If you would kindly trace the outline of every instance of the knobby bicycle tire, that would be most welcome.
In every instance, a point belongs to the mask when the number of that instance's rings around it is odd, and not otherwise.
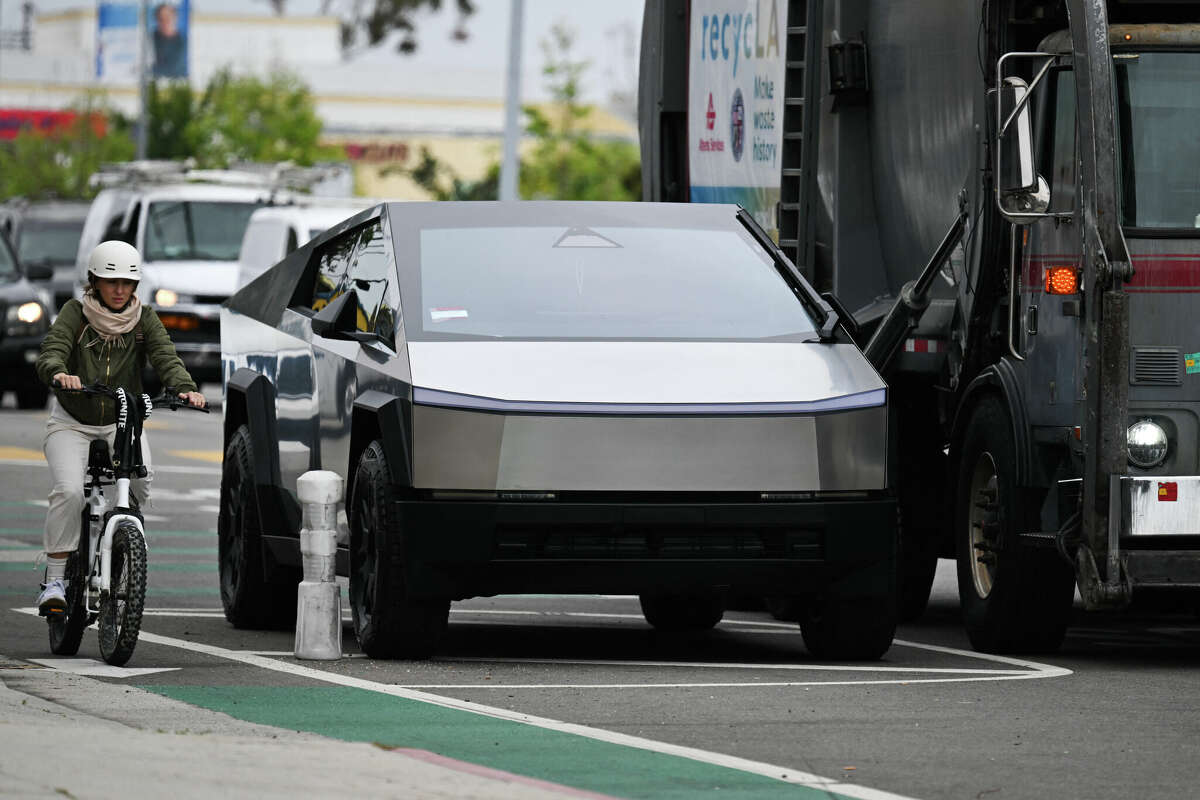
[[[98,635],[101,653],[106,662],[115,666],[124,665],[132,655],[139,636],[145,597],[147,570],[147,552],[143,535],[136,525],[126,522],[118,525],[113,537],[111,565],[111,588],[101,607]]]
[[[84,631],[89,623],[86,605],[86,584],[89,571],[91,555],[89,551],[90,540],[89,519],[90,507],[85,505],[79,540],[76,550],[69,555],[65,571],[67,582],[66,600],[67,608],[65,613],[47,617],[51,653],[58,655],[75,655],[79,649]]]

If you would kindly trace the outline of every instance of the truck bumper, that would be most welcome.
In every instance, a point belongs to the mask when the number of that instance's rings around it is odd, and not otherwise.
[[[0,387],[7,389],[16,388],[38,380],[36,375],[35,364],[39,353],[43,335],[24,337],[3,337],[0,342]]]
[[[719,589],[767,594],[799,594],[829,592],[857,596],[880,596],[894,591],[896,547],[895,504],[891,498],[778,503],[522,502],[507,503],[435,500],[397,502],[409,590],[415,595],[458,598],[506,593],[609,593],[624,594]]]
[[[1122,504],[1121,537],[1122,560],[1133,587],[1180,588],[1200,588],[1200,476],[1127,476],[1121,478],[1121,498]]]

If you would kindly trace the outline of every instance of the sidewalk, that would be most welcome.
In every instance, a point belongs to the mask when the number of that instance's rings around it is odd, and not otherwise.
[[[0,655],[0,794],[28,798],[111,798],[123,800],[169,796],[173,799],[224,797],[286,798],[307,797],[397,797],[436,800],[540,800],[591,797],[598,795],[451,760],[423,751],[389,750],[369,744],[351,743],[244,722],[132,687],[30,666]]]

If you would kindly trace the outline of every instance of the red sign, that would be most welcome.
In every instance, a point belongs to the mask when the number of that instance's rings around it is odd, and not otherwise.
[[[1178,491],[1177,482],[1160,482],[1158,485],[1158,500],[1174,502],[1178,500]]]
[[[0,109],[0,139],[10,140],[15,138],[24,130],[46,133],[51,133],[68,128],[77,120],[78,114],[73,111],[18,109]],[[104,136],[106,131],[105,117],[100,114],[92,114],[92,127],[97,136]]]

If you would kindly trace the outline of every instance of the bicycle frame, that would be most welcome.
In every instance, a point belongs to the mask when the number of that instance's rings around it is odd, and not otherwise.
[[[85,603],[89,613],[98,613],[102,599],[111,591],[111,558],[113,537],[119,525],[126,522],[134,525],[145,540],[144,526],[140,517],[133,513],[130,502],[130,484],[132,476],[142,477],[147,473],[142,463],[141,444],[142,423],[150,414],[153,407],[149,396],[142,394],[142,404],[133,403],[123,388],[102,392],[113,398],[118,404],[118,416],[112,459],[116,493],[115,502],[110,513],[100,480],[90,481],[85,488],[90,520],[93,516],[103,521],[103,533],[99,534],[97,525],[89,524],[89,551],[92,555]]]

